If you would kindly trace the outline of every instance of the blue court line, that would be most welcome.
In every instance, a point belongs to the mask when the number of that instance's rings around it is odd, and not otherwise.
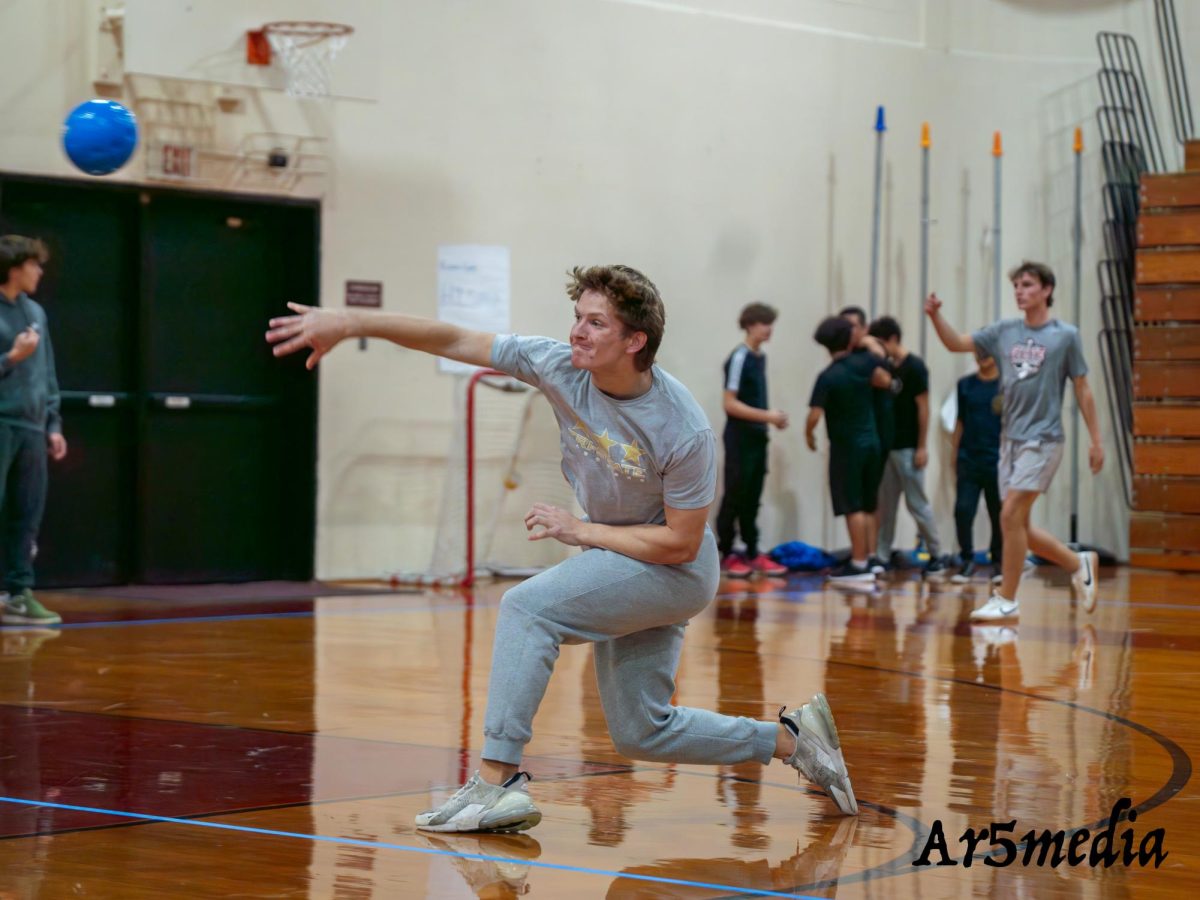
[[[298,839],[373,849],[389,849],[421,854],[490,862],[514,863],[537,868],[723,891],[733,891],[743,895],[794,898],[801,900],[824,900],[818,897],[737,886],[646,875],[512,858],[463,853],[416,847],[407,845],[301,833],[267,829],[194,819],[185,819],[7,797],[0,797],[0,802],[15,805],[83,812],[108,816],[218,829],[251,834]]]

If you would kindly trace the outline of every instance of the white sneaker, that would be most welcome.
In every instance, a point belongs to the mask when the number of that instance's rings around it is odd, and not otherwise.
[[[985,621],[1015,618],[1019,617],[1019,605],[1017,601],[1006,599],[994,592],[988,601],[980,608],[972,611],[969,618],[973,621]]]
[[[541,814],[523,788],[530,777],[527,772],[519,772],[500,786],[485,782],[477,772],[455,794],[435,809],[420,813],[414,818],[417,828],[428,831],[445,832],[515,832],[531,828],[541,820]]]
[[[1086,551],[1078,554],[1080,565],[1079,569],[1071,575],[1071,583],[1083,605],[1084,610],[1089,613],[1094,611],[1097,599],[1096,582],[1098,570],[1098,554],[1093,551]]]
[[[826,697],[818,692],[807,705],[786,713],[781,707],[779,720],[796,741],[795,752],[784,761],[823,789],[845,815],[857,815],[857,805],[841,749],[836,727]]]

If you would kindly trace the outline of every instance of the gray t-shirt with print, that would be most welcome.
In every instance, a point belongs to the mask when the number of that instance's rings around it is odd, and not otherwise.
[[[572,367],[570,345],[548,338],[498,334],[492,348],[492,367],[540,389],[552,406],[559,424],[563,472],[590,521],[611,525],[665,524],[665,507],[692,509],[708,506],[714,499],[716,484],[716,443],[707,417],[688,390],[678,380],[654,365],[652,386],[644,395],[626,401],[610,397],[594,386],[589,372]]]
[[[1017,441],[1061,442],[1065,439],[1062,424],[1062,400],[1066,381],[1088,373],[1078,328],[1054,318],[1038,328],[1029,327],[1022,318],[1012,318],[993,323],[974,333],[973,340],[977,348],[995,359],[1000,370],[1003,399],[1003,437]]]

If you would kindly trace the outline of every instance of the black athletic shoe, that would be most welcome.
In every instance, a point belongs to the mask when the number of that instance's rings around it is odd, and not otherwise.
[[[889,567],[884,561],[877,556],[873,555],[868,558],[867,567],[872,574],[879,576],[884,574],[888,571]]]
[[[952,576],[951,581],[956,584],[965,584],[970,582],[977,573],[978,568],[976,564],[973,560],[968,560],[962,566],[957,573]]]
[[[945,579],[947,572],[944,564],[940,558],[931,558],[923,570],[923,577],[929,580],[936,581],[941,581]]]
[[[848,560],[829,572],[828,579],[832,582],[873,582],[875,577],[869,569],[860,567]]]

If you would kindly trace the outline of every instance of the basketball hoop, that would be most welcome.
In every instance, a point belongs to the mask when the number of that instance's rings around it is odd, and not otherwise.
[[[286,93],[294,97],[322,97],[330,95],[331,64],[355,29],[347,25],[324,22],[292,21],[280,21],[265,24],[262,29],[273,52],[280,56],[286,75]]]

